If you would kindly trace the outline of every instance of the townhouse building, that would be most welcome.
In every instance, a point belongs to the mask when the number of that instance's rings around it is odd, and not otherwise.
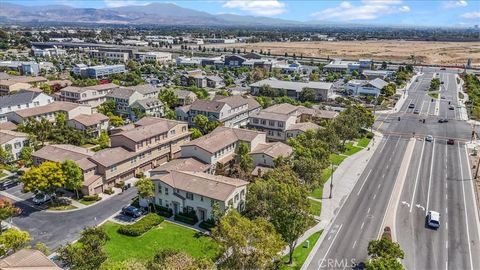
[[[13,159],[9,161],[17,161],[20,157],[20,153],[23,148],[24,147],[29,145],[29,134],[7,130],[0,130],[0,147],[4,150],[10,153],[12,158]]]
[[[135,119],[139,117],[137,114],[137,110],[141,115],[145,115],[158,117],[162,117],[164,114],[164,104],[157,98],[148,98],[146,99],[138,100],[133,103],[130,107],[133,114],[129,118]]]
[[[176,95],[177,99],[177,101],[175,105],[181,106],[188,105],[192,103],[196,100],[197,100],[197,96],[194,92],[186,90],[177,90],[173,93]]]
[[[32,85],[27,83],[15,81],[13,80],[0,80],[0,95],[4,95],[16,92],[17,91],[24,89],[28,89],[32,87]]]
[[[0,123],[7,122],[7,113],[13,112],[19,110],[37,107],[46,105],[51,103],[54,101],[53,98],[41,92],[38,92],[22,90],[16,93],[8,95],[0,96]]]
[[[191,104],[175,108],[178,120],[187,121],[190,125],[194,125],[193,120],[196,115],[204,115],[211,121],[218,121],[223,123],[227,127],[237,127],[246,126],[248,123],[248,117],[260,110],[260,104],[252,98],[245,98],[241,96],[231,96],[227,97],[221,96],[217,96],[212,100],[196,100]]]
[[[88,105],[94,108],[105,102],[107,98],[107,94],[112,90],[119,87],[118,85],[111,83],[106,84],[102,84],[93,86],[83,87],[68,86],[60,90],[60,95],[58,96],[58,100]]]
[[[145,102],[150,102],[157,97],[160,91],[159,89],[151,85],[141,85],[139,86],[123,87],[112,89],[106,96],[106,98],[115,101],[116,109],[115,107],[117,113],[125,116],[131,118],[134,114],[131,106],[137,101],[149,99],[150,101]],[[157,102],[153,111],[162,110],[158,107],[164,105]],[[144,106],[140,104],[136,104],[139,106]],[[148,109],[149,108],[143,108]]]
[[[109,125],[109,118],[101,113],[94,113],[90,115],[86,114],[82,114],[78,115],[73,118],[68,120],[67,124],[75,128],[84,132],[89,135],[94,137],[98,137],[102,132],[108,131]]]
[[[245,205],[248,181],[218,175],[214,175],[202,172],[182,171],[173,170],[168,173],[163,175],[155,175],[151,177],[155,185],[155,203],[162,206],[172,209],[174,214],[181,212],[195,212],[199,220],[202,221],[212,218],[213,205],[217,204],[221,212],[225,212],[231,209],[236,209],[240,212],[244,210]]]
[[[8,112],[6,115],[8,121],[11,121],[17,124],[21,124],[28,119],[40,120],[44,118],[50,121],[54,121],[56,113],[65,113],[67,120],[74,118],[79,115],[83,114],[90,115],[92,114],[92,107],[69,102],[55,101],[43,106],[38,106],[36,107],[18,110],[12,112]]]
[[[289,157],[293,152],[293,148],[285,143],[279,142],[274,142],[270,143],[264,143],[260,144],[249,153],[252,158],[254,167],[267,168],[271,168],[275,167],[275,160],[280,157]]]

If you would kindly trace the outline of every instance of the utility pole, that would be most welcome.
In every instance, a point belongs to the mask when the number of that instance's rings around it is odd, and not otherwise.
[[[332,197],[333,183],[334,169],[334,165],[332,161],[331,163],[331,171],[332,169],[331,178],[330,186],[329,199],[333,198]]]

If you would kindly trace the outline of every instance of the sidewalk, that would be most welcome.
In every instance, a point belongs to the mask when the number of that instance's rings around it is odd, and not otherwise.
[[[365,169],[371,157],[382,140],[383,136],[379,133],[374,132],[375,136],[367,147],[353,155],[345,159],[336,169],[333,175],[333,180],[334,186],[332,192],[332,199],[327,198],[330,191],[331,178],[324,184],[323,193],[323,200],[316,199],[316,201],[321,201],[322,203],[321,213],[317,224],[308,230],[297,240],[297,244],[300,244],[316,232],[322,230],[327,230],[332,223],[334,219],[354,187],[358,179]],[[327,233],[324,232],[312,250],[312,254],[316,251],[318,247]],[[281,253],[284,254],[288,254],[288,247]],[[304,265],[307,265],[306,260]]]
[[[419,76],[423,75],[423,73],[418,73],[412,77],[405,87],[397,89],[396,94],[400,94],[401,96],[400,98],[395,105],[393,109],[380,111],[376,111],[376,114],[389,114],[397,112],[399,112],[403,106],[408,96],[409,89],[413,83],[417,78]]]

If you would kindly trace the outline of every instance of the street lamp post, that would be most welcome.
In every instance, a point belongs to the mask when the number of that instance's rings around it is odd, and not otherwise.
[[[332,197],[333,183],[334,169],[334,165],[332,161],[331,163],[331,171],[332,169],[331,177],[330,186],[329,199],[333,198]]]

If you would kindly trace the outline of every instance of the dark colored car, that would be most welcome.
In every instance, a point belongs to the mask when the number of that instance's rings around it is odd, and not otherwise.
[[[9,179],[5,181],[0,183],[0,190],[5,190],[18,185],[20,182],[16,179]]]
[[[442,119],[444,118],[440,119],[437,121],[440,123],[447,123],[448,121],[448,119]]]
[[[414,108],[415,106],[415,104],[411,103],[410,105],[409,103],[409,108]]]
[[[448,139],[447,142],[448,145],[454,145],[454,140],[452,139]]]
[[[142,214],[142,212],[138,209],[135,207],[132,206],[122,207],[122,214],[136,218],[140,217]]]

